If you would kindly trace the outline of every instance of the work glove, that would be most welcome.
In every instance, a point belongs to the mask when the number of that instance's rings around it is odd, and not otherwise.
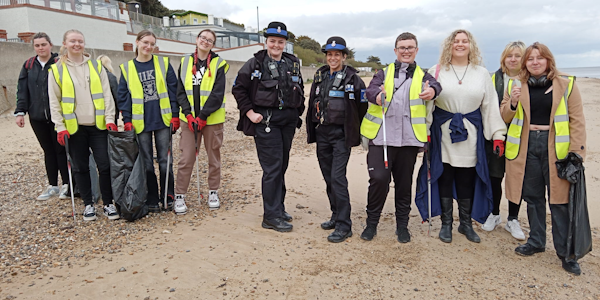
[[[124,130],[127,131],[131,131],[133,130],[133,126],[131,122],[126,122],[124,125]]]
[[[198,124],[195,118],[190,114],[189,113],[186,117],[186,118],[188,122],[188,127],[190,131],[194,132],[194,124],[198,125]]]
[[[505,149],[505,145],[504,141],[500,140],[494,140],[493,143],[493,153],[497,155],[498,157],[502,157],[504,154]]]
[[[198,118],[197,116],[196,121],[198,125],[198,131],[200,131],[207,125],[207,121],[206,120],[202,120],[199,116]]]
[[[60,145],[65,146],[65,139],[71,138],[67,130],[64,130],[57,133],[57,140]]]
[[[107,130],[113,132],[117,132],[118,130],[118,126],[117,128],[116,124],[112,123],[107,123],[106,126]]]
[[[428,134],[427,139],[428,143],[431,143],[431,136],[429,135]]]
[[[172,128],[172,132],[170,133],[174,134],[180,127],[180,119],[177,117],[173,117],[171,120]]]

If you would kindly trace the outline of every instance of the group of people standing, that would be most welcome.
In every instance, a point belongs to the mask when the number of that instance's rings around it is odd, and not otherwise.
[[[135,58],[121,65],[121,77],[119,83],[113,75],[109,57],[99,57],[98,61],[85,52],[85,38],[79,30],[69,30],[64,34],[60,54],[51,53],[52,42],[44,32],[33,36],[33,44],[37,55],[27,60],[24,64],[19,78],[15,116],[17,125],[24,128],[24,115],[29,112],[31,125],[44,151],[49,185],[37,199],[47,200],[54,195],[67,200],[69,193],[66,147],[72,161],[74,182],[84,203],[83,220],[88,221],[97,220],[92,194],[89,163],[89,158],[92,154],[97,167],[104,214],[111,220],[119,219],[117,208],[113,202],[108,145],[108,131],[119,131],[116,122],[121,112],[125,131],[135,131],[140,154],[145,166],[148,193],[146,203],[150,212],[173,210],[178,214],[186,214],[185,198],[199,147],[203,138],[208,158],[209,208],[217,209],[221,206],[218,194],[221,164],[220,151],[223,139],[223,124],[225,120],[225,74],[230,66],[212,50],[217,36],[211,29],[199,32],[195,53],[182,57],[178,77],[167,58],[154,55],[157,37],[149,30],[140,31],[136,39]],[[180,128],[180,118],[189,125],[183,129],[179,147],[181,151],[176,181],[173,176],[170,137]],[[155,152],[160,174],[159,182],[154,169],[154,156]],[[58,169],[64,185],[58,186]],[[162,203],[160,195],[166,195],[167,201]]]
[[[395,62],[376,73],[367,87],[354,68],[345,64],[349,51],[343,37],[330,37],[323,49],[327,64],[316,70],[307,103],[298,58],[284,51],[288,37],[287,27],[282,22],[271,22],[265,31],[266,49],[258,52],[240,68],[232,90],[240,113],[237,129],[254,139],[262,171],[263,227],[281,232],[291,232],[293,218],[285,209],[285,175],[295,131],[302,126],[304,110],[308,144],[316,142],[317,155],[331,209],[331,217],[320,225],[325,230],[334,230],[328,237],[329,242],[341,242],[352,236],[351,208],[346,171],[352,147],[362,144],[366,148],[369,179],[366,226],[359,237],[369,242],[376,236],[378,224],[393,176],[397,240],[401,243],[410,243],[411,235],[408,228],[414,167],[419,153],[425,150],[424,163],[420,170],[415,201],[424,220],[440,214],[442,223],[438,238],[447,244],[452,241],[454,198],[458,203],[459,232],[472,242],[482,241],[473,228],[472,218],[482,224],[482,230],[493,231],[501,222],[499,211],[504,174],[510,174],[505,183],[510,213],[505,227],[515,239],[526,240],[518,219],[521,199],[525,200],[531,230],[526,243],[516,248],[516,253],[528,256],[546,250],[546,191],[550,202],[554,246],[565,270],[578,275],[581,271],[576,260],[567,257],[568,201],[569,182],[558,177],[554,163],[573,152],[585,157],[586,133],[581,97],[574,77],[558,72],[552,53],[545,45],[536,42],[528,47],[521,41],[509,43],[501,54],[500,69],[491,76],[483,66],[480,51],[472,34],[466,30],[455,30],[444,40],[438,64],[424,71],[415,61],[419,49],[416,35],[407,32],[400,34],[394,44]],[[123,114],[124,129],[137,132],[148,175],[148,204],[151,211],[160,211],[158,187],[170,197],[166,209],[173,207],[176,213],[186,213],[185,198],[200,141],[204,137],[209,164],[209,208],[219,208],[220,155],[225,117],[225,74],[230,66],[212,50],[217,35],[209,29],[198,34],[196,52],[183,57],[177,76],[167,59],[153,54],[156,38],[150,31],[141,31],[136,40],[136,58],[122,65],[115,109],[106,73],[100,64],[85,53],[83,35],[74,29],[65,33],[60,56],[49,53],[50,40],[46,35],[34,37],[34,46],[38,55],[33,64],[39,75],[28,73],[27,61],[20,76],[16,123],[23,127],[23,114],[29,111],[31,124],[45,152],[50,186],[38,199],[68,193],[58,188],[57,175],[60,168],[64,182],[64,148],[57,145],[69,140],[75,168],[75,177],[85,204],[84,220],[96,219],[91,197],[87,161],[90,147],[98,166],[105,215],[118,219],[112,200],[106,150],[106,129],[116,132],[115,117],[117,109]],[[177,178],[173,184],[172,168],[167,162],[170,137],[180,126],[180,120],[187,123],[187,128],[182,128]],[[152,160],[152,134],[155,142],[161,180],[157,183]],[[47,75],[49,105],[42,85]],[[165,187],[165,175],[170,179]]]

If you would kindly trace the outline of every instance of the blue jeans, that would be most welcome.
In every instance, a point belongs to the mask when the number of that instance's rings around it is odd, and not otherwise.
[[[550,189],[548,151],[548,131],[530,131],[529,136],[527,156],[522,191],[522,197],[527,204],[527,212],[530,228],[530,232],[527,243],[537,248],[545,248],[546,242],[546,192],[550,197]],[[550,204],[553,240],[556,252],[559,257],[566,257],[566,247],[569,221],[568,210],[568,204]]]
[[[162,200],[164,200],[165,182],[165,178],[168,167],[169,176],[167,192],[169,196],[174,194],[174,184],[172,164],[173,165],[172,152],[169,165],[167,166],[167,156],[171,135],[170,128],[155,130],[156,131],[143,132],[138,135],[140,153],[143,157],[145,169],[147,174],[147,182],[148,194],[147,203],[150,205],[156,205]],[[153,158],[153,142],[152,138],[153,134],[156,146],[157,160],[159,165],[160,179],[160,183],[157,183],[157,178],[155,172]],[[159,193],[159,184],[161,192]]]

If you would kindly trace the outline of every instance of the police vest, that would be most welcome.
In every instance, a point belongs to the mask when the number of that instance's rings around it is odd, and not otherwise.
[[[132,100],[132,124],[137,134],[141,133],[144,128],[144,90],[135,66],[134,60],[131,60],[126,63],[120,65],[123,76],[125,78]],[[172,110],[166,83],[166,77],[167,67],[169,63],[167,57],[159,57],[153,54],[153,58],[155,73],[155,83],[160,100],[159,99],[159,104],[163,121],[166,126],[170,126],[172,115]]]
[[[200,94],[200,110],[202,110],[213,89],[215,83],[217,70],[222,67],[224,67],[225,74],[228,70],[229,66],[225,60],[218,56],[217,59],[211,60],[210,65],[210,69],[214,71],[214,75],[209,76],[209,72],[205,72],[202,78],[199,94]],[[196,117],[195,114],[193,92],[193,76],[191,76],[191,72],[193,65],[193,58],[189,55],[187,55],[181,59],[181,70],[180,79],[184,85],[187,97],[190,104],[192,116]],[[221,107],[210,115],[206,120],[208,125],[220,124],[225,122],[225,107],[226,99],[224,95]],[[186,116],[180,111],[180,119],[187,123]]]
[[[413,132],[416,138],[421,142],[427,142],[426,111],[425,102],[418,97],[422,90],[422,83],[424,76],[423,70],[417,65],[414,72],[409,93],[409,98],[411,121]],[[371,103],[362,121],[360,130],[361,134],[369,139],[374,139],[377,135],[382,123],[383,114],[381,106],[375,105]],[[384,102],[384,110],[387,112],[389,104],[392,100],[394,92],[394,75],[395,69],[394,62],[384,69],[384,73],[385,81],[384,80],[386,98]]]
[[[69,134],[74,134],[78,129],[78,124],[75,112],[75,90],[73,81],[64,62],[59,65],[55,64],[51,65],[51,70],[58,85],[61,90],[62,96],[60,102],[63,117],[63,121]],[[101,79],[99,75],[102,69],[102,65],[100,61],[94,60],[88,60],[88,64],[90,76],[90,86],[91,96],[95,109],[95,123],[98,129],[102,130],[106,129],[104,96]]]
[[[570,135],[568,109],[567,102],[573,87],[575,77],[571,76],[561,76],[564,78],[569,79],[569,84],[563,95],[555,113],[554,119],[555,137],[555,151],[558,159],[562,159],[567,156],[570,145]],[[505,154],[507,159],[513,160],[518,156],[520,148],[520,144],[524,119],[524,112],[520,101],[519,100],[516,112],[511,122],[508,130],[506,142],[506,150]],[[510,96],[513,80],[511,79],[508,83],[508,95]]]
[[[315,102],[315,118],[318,123],[325,125],[333,124],[342,125],[345,123],[345,112],[346,108],[345,97],[345,93],[349,92],[350,99],[354,100],[354,86],[350,84],[345,85],[343,84],[346,74],[342,71],[338,72],[332,79],[328,72],[324,75],[319,71],[315,74],[314,81],[316,85],[318,83],[316,91],[317,100]],[[333,84],[337,79],[339,83],[337,86]]]

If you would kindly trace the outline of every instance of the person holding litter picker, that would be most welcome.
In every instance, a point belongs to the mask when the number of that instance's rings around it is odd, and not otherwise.
[[[92,60],[90,55],[85,52],[85,40],[83,35],[80,31],[73,29],[65,32],[58,62],[53,65],[49,73],[48,88],[51,116],[57,131],[57,139],[60,144],[65,146],[73,165],[74,174],[80,193],[85,205],[83,216],[84,221],[97,220],[96,213],[93,201],[89,168],[90,147],[98,168],[101,194],[104,205],[104,214],[111,220],[120,219],[113,201],[110,173],[110,164],[108,156],[108,134],[106,130],[117,131],[115,123],[115,107],[107,74],[100,61]],[[71,184],[71,198],[73,193]]]
[[[179,109],[176,99],[177,77],[167,57],[153,55],[156,44],[156,37],[151,31],[143,30],[138,33],[136,40],[136,58],[121,65],[121,77],[118,90],[118,108],[123,113],[124,130],[129,131],[134,130],[138,136],[140,154],[143,158],[147,177],[147,187],[148,191],[147,202],[149,212],[160,212],[160,202],[165,210],[172,208],[173,198],[173,182],[172,159],[170,154],[171,144],[171,136],[179,127],[180,122],[178,117]],[[160,176],[160,183],[157,182],[153,159],[153,135],[155,144]]]
[[[198,201],[200,201],[200,193],[197,154],[203,137],[208,160],[208,184],[209,188],[208,203],[209,209],[217,209],[221,206],[218,194],[221,177],[221,158],[220,151],[223,141],[223,136],[225,117],[225,98],[226,76],[229,66],[226,61],[211,51],[216,41],[216,33],[209,29],[204,29],[198,35],[196,41],[196,51],[192,54],[184,56],[181,60],[177,92],[177,98],[181,109],[180,118],[187,123],[189,130],[182,128],[179,146],[181,153],[179,161],[175,191],[176,195],[174,212],[178,214],[184,214],[188,211],[185,202],[185,196],[189,186],[194,164],[196,162],[196,174],[198,186]]]
[[[326,184],[326,191],[332,213],[330,219],[321,224],[321,228],[325,230],[335,229],[328,237],[328,241],[335,243],[342,242],[352,235],[351,207],[346,170],[352,147],[360,145],[360,122],[367,108],[368,102],[360,95],[364,95],[365,85],[359,75],[357,70],[344,64],[349,51],[343,38],[339,37],[330,37],[322,51],[326,56],[327,65],[318,69],[314,76],[314,80],[312,84],[306,121],[307,139],[308,143],[317,142],[317,156],[320,168]]]
[[[425,73],[415,61],[419,49],[417,38],[414,34],[406,32],[399,35],[395,41],[394,52],[397,58],[395,62],[377,73],[371,81],[366,93],[367,99],[371,104],[361,124],[360,133],[369,140],[367,162],[370,179],[369,180],[366,227],[360,237],[368,241],[372,240],[376,234],[380,217],[389,189],[391,179],[393,175],[395,186],[395,209],[398,243],[408,243],[411,238],[408,228],[409,215],[411,208],[411,196],[414,167],[419,150],[427,144],[426,111],[426,101],[435,99],[443,89],[432,75]]]

